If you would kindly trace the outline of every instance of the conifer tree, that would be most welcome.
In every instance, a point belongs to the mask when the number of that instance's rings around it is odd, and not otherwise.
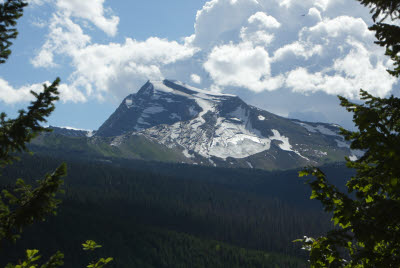
[[[306,237],[297,241],[303,242],[303,247],[310,251],[310,261],[311,267],[399,267],[400,261],[400,138],[400,99],[393,96],[386,98],[378,98],[361,89],[362,104],[353,103],[342,97],[339,97],[342,106],[353,113],[353,120],[359,131],[354,132],[343,129],[341,131],[347,141],[351,141],[351,149],[365,151],[364,155],[355,162],[346,157],[347,167],[355,169],[356,175],[349,180],[347,184],[348,193],[342,193],[333,185],[328,182],[324,173],[316,167],[310,167],[300,172],[300,176],[312,175],[316,178],[308,181],[312,190],[311,198],[319,200],[323,205],[326,211],[333,214],[332,218],[336,227],[325,236],[314,239]],[[364,5],[370,8],[374,22],[370,29],[375,32],[378,45],[386,48],[386,55],[390,56],[394,63],[394,69],[387,71],[392,75],[398,77],[400,73],[400,27],[388,21],[399,22],[400,1],[378,0],[358,0]]]
[[[0,64],[5,62],[8,58],[12,51],[9,48],[12,44],[11,40],[17,37],[18,33],[15,27],[17,22],[17,19],[21,17],[23,13],[23,8],[28,4],[21,0],[12,1],[8,0],[1,4],[0,5]]]
[[[55,196],[60,193],[63,182],[62,177],[66,176],[66,166],[64,162],[52,173],[37,181],[38,185],[34,187],[26,183],[21,179],[17,179],[15,188],[11,190],[3,190],[0,195],[0,251],[4,240],[16,241],[25,227],[39,221],[44,221],[48,215],[55,214],[57,206],[60,202]],[[35,99],[26,111],[21,109],[17,118],[9,119],[5,113],[0,113],[0,169],[19,159],[16,153],[29,152],[27,144],[40,133],[52,131],[40,125],[46,122],[46,118],[54,111],[55,107],[54,103],[59,99],[59,92],[57,88],[60,82],[59,77],[50,85],[43,85],[43,91],[39,94],[31,91]],[[16,38],[18,33],[15,27],[18,19],[23,15],[23,9],[28,4],[22,0],[7,0],[0,4],[0,64],[5,63],[11,53],[10,47],[12,44],[11,40]],[[40,267],[38,263],[41,257],[36,250],[26,250],[26,258],[17,265],[9,264],[5,268]],[[64,255],[58,251],[40,266],[42,268],[55,268],[63,265]],[[102,258],[86,266],[94,268],[100,268],[111,262],[112,258]],[[83,245],[83,249],[92,251],[101,246],[88,239]]]

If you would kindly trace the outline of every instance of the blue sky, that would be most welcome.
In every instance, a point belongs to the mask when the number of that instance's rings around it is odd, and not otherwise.
[[[306,120],[337,123],[351,127],[351,116],[338,106],[336,95],[340,94],[357,101],[359,88],[363,88],[381,97],[396,93],[397,81],[388,75],[385,69],[391,66],[382,49],[373,44],[374,36],[366,29],[371,23],[369,12],[355,1],[335,0],[215,0],[207,1],[159,0],[155,1],[89,0],[32,0],[18,26],[20,34],[12,48],[13,54],[7,63],[0,66],[0,110],[14,116],[17,110],[26,106],[30,99],[29,90],[40,91],[42,84],[58,76],[62,78],[61,99],[49,121],[49,125],[66,126],[87,129],[97,129],[115,109],[126,95],[136,92],[148,79],[177,79],[197,87],[210,90],[236,94],[249,103],[280,115]]]

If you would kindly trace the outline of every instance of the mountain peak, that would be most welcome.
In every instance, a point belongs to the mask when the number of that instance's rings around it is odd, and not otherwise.
[[[118,108],[100,128],[96,134],[98,136],[114,136],[123,134],[132,131],[139,131],[159,125],[164,124],[173,124],[177,122],[190,120],[203,115],[219,106],[222,112],[235,109],[239,105],[246,105],[240,98],[234,95],[218,93],[200,89],[187,85],[179,81],[167,80],[149,80],[136,94],[132,94],[126,97]]]
[[[340,155],[351,156],[352,152],[348,145],[338,133],[338,128],[327,124],[317,123],[307,123],[278,116],[247,104],[237,96],[213,92],[196,88],[174,80],[165,80],[159,81],[149,80],[136,94],[132,94],[126,97],[117,109],[95,134],[96,136],[113,137],[110,145],[116,147],[122,146],[131,137],[140,137],[153,144],[157,144],[180,155],[190,162],[201,164],[207,162],[218,165],[225,165],[237,161],[245,165],[262,168],[295,167],[335,160]]]
[[[211,97],[238,97],[230,94],[225,94],[201,89],[191,86],[177,80],[172,80],[166,79],[164,80],[150,80],[139,90],[138,94],[156,94],[163,93],[176,94],[189,97],[189,96],[202,97],[208,96]]]
[[[353,151],[340,134],[338,126],[329,124],[305,122],[281,117],[266,111],[247,104],[237,96],[202,90],[174,80],[149,81],[137,93],[127,96],[116,110],[91,138],[91,133],[85,131],[53,127],[55,134],[77,138],[82,138],[97,150],[102,152],[106,148],[110,149],[105,151],[124,155],[126,157],[141,158],[145,159],[233,167],[244,167],[270,169],[292,168],[338,161],[342,160],[345,155],[355,160],[362,152]]]

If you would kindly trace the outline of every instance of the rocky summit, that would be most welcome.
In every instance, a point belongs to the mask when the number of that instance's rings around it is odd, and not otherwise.
[[[148,81],[137,93],[127,96],[116,110],[92,136],[80,137],[94,148],[100,144],[102,148],[109,146],[113,157],[133,158],[218,166],[272,169],[283,169],[304,166],[309,164],[318,165],[330,162],[343,161],[345,156],[356,159],[361,153],[350,150],[349,145],[339,133],[340,126],[333,124],[304,122],[279,116],[247,104],[237,96],[212,92],[195,88],[178,81],[165,80],[161,81]],[[58,130],[58,134],[72,137],[71,130],[64,133]],[[96,151],[105,156],[104,149]],[[149,148],[153,153],[149,154],[144,147]],[[159,158],[158,151],[162,151],[163,157]]]

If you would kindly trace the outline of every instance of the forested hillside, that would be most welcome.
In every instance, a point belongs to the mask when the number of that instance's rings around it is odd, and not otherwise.
[[[184,165],[134,161],[113,163],[90,161],[76,162],[70,159],[68,176],[65,180],[63,202],[56,217],[51,217],[45,224],[33,226],[13,248],[2,254],[0,265],[22,256],[23,245],[29,245],[49,254],[56,248],[62,250],[66,256],[66,267],[76,267],[87,263],[86,257],[81,251],[81,243],[87,239],[92,239],[104,245],[101,254],[115,257],[114,267],[274,267],[304,267],[304,254],[292,240],[306,235],[319,235],[332,226],[327,215],[323,213],[319,204],[308,199],[309,191],[297,178],[297,171],[273,172],[244,169],[227,169],[200,167]],[[3,171],[1,183],[6,189],[16,178],[23,177],[29,181],[33,181],[59,164],[62,160],[41,156],[24,156],[22,162],[17,162]],[[352,172],[339,165],[326,167],[329,174],[341,173],[340,178],[349,177]],[[344,182],[337,181],[338,186]]]

